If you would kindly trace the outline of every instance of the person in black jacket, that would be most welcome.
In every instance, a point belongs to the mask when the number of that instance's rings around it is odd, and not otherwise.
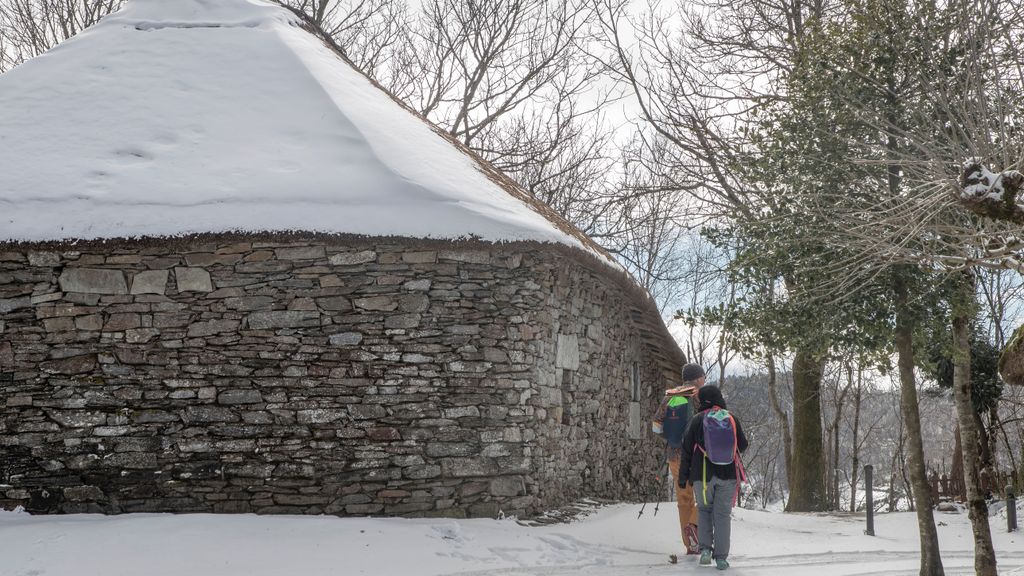
[[[701,550],[700,565],[710,565],[713,557],[718,569],[723,570],[729,567],[727,559],[729,553],[731,529],[731,511],[737,493],[738,479],[737,471],[738,453],[747,449],[747,441],[739,421],[733,416],[735,435],[736,453],[733,462],[728,464],[714,464],[707,458],[704,434],[704,420],[711,409],[715,407],[726,409],[726,404],[719,388],[705,385],[698,392],[698,412],[691,420],[683,437],[679,479],[680,485],[692,483],[698,510],[698,539]]]

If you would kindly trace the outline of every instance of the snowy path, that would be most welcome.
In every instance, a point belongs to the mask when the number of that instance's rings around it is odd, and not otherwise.
[[[583,576],[664,576],[682,574],[718,574],[715,570],[696,566],[695,557],[680,557],[679,565],[668,564],[668,553],[678,552],[678,529],[672,505],[664,505],[656,518],[649,512],[637,520],[637,505],[610,506],[581,521],[544,527],[523,527],[512,521],[421,519],[423,520],[239,515],[178,515],[144,514],[108,517],[91,515],[34,517],[26,514],[0,512],[0,576]],[[797,515],[741,510],[735,511],[731,576],[804,576],[917,575],[918,566],[916,518],[911,513],[876,516],[876,538],[863,535],[863,520],[846,516]],[[944,565],[948,575],[973,575],[972,539],[967,514],[938,514],[937,521]],[[997,516],[991,520],[1001,574],[1024,576],[1024,535],[1005,533],[1005,517]]]

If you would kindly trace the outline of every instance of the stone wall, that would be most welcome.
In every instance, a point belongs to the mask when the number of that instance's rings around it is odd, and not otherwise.
[[[210,236],[169,241],[95,242],[72,245],[0,245],[0,507],[20,505],[37,512],[187,511],[468,516],[532,513],[586,495],[632,500],[658,458],[659,447],[643,423],[681,359],[677,348],[649,327],[660,322],[645,295],[612,269],[572,250],[527,244],[501,245],[307,236],[244,238]]]

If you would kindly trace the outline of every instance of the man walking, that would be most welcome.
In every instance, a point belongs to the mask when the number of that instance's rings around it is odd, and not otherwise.
[[[689,363],[682,368],[683,386],[666,390],[665,395],[654,416],[652,429],[666,440],[666,455],[676,488],[676,494],[682,540],[688,556],[699,554],[698,533],[698,514],[695,505],[692,486],[680,486],[679,477],[683,436],[694,413],[694,403],[697,392],[705,382],[705,372],[699,364]]]

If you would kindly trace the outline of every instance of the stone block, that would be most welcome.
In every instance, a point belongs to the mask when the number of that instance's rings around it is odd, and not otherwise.
[[[366,310],[377,311],[392,311],[398,308],[398,303],[391,296],[377,296],[355,299],[354,303],[356,307]]]
[[[60,265],[61,259],[59,254],[52,252],[38,252],[30,251],[28,254],[28,261],[30,266],[37,267],[55,267]]]
[[[28,295],[23,297],[9,298],[0,299],[0,314],[5,314],[18,309],[32,306],[31,299]]]
[[[62,291],[91,294],[128,294],[127,284],[123,272],[119,270],[83,268],[66,268],[59,277],[59,281]]]
[[[408,329],[418,327],[420,323],[420,314],[399,314],[397,315],[386,316],[384,324],[386,329]]]
[[[105,424],[107,420],[107,414],[102,412],[97,412],[77,410],[68,410],[64,411],[52,411],[48,413],[50,418],[66,428],[88,428]]]
[[[316,300],[306,297],[300,297],[294,299],[288,303],[287,308],[289,310],[297,310],[312,311],[317,310]]]
[[[455,419],[466,417],[479,417],[480,415],[479,409],[475,406],[464,406],[462,407],[447,408],[443,410],[443,414],[444,418]]]
[[[160,410],[142,410],[133,413],[132,417],[132,421],[138,424],[155,423],[164,423],[181,421],[180,415]]]
[[[106,332],[121,332],[130,329],[141,327],[141,320],[139,314],[135,313],[115,313],[108,316],[107,320],[104,324],[103,329]]]
[[[257,330],[288,328],[319,327],[321,322],[320,313],[315,311],[262,311],[249,314],[247,318],[249,328]]]
[[[137,273],[132,277],[131,294],[135,295],[144,294],[157,294],[161,295],[165,294],[169,275],[169,270],[151,270]]]
[[[279,248],[274,250],[276,258],[280,260],[309,260],[322,259],[326,257],[324,246],[303,246],[299,247]]]
[[[108,467],[131,469],[153,469],[158,467],[157,457],[156,453],[132,452],[119,453],[109,454],[103,458],[103,464]]]
[[[222,440],[215,442],[214,447],[216,451],[223,453],[228,452],[254,453],[257,448],[257,441],[252,439],[233,439],[231,440]]]
[[[505,476],[494,479],[490,482],[489,491],[491,495],[498,497],[514,497],[525,493],[525,484],[522,478],[517,476]]]
[[[43,320],[43,324],[45,331],[49,333],[62,332],[69,332],[75,330],[75,319],[70,317],[58,317],[56,318],[48,318]]]
[[[151,328],[142,328],[138,329],[125,330],[125,342],[135,344],[148,342],[160,334],[159,330]]]
[[[382,406],[375,404],[358,404],[349,406],[348,411],[352,418],[356,420],[366,420],[384,418],[387,414],[387,410]]]
[[[331,255],[329,260],[332,265],[347,266],[363,264],[376,261],[377,257],[377,252],[367,250],[365,251],[340,253]]]
[[[431,280],[427,279],[418,279],[403,283],[403,289],[411,291],[421,291],[425,292],[430,290],[432,284]]]
[[[492,365],[488,362],[480,362],[456,361],[447,364],[449,371],[454,372],[484,373],[491,369]]]
[[[363,334],[356,332],[343,332],[341,333],[333,334],[329,336],[329,343],[336,346],[354,346],[359,344],[363,339]]]
[[[311,478],[315,476],[315,470],[314,466],[307,464],[289,462],[280,464],[274,469],[273,477],[282,478],[296,477],[303,478]]]
[[[6,407],[33,406],[33,401],[31,396],[14,396],[6,398]]]
[[[308,410],[301,410],[297,411],[297,421],[301,424],[325,424],[334,422],[343,418],[347,415],[345,409],[310,409]]]
[[[185,453],[199,453],[212,451],[213,447],[212,442],[207,439],[190,439],[186,440],[179,440],[177,444],[178,451]]]
[[[490,264],[490,253],[485,251],[463,250],[443,250],[439,252],[438,257],[441,260],[445,260],[478,264]]]
[[[213,286],[209,272],[202,268],[186,267],[177,267],[174,269],[178,292],[213,292]]]
[[[123,425],[121,426],[98,426],[94,428],[92,434],[101,437],[113,437],[122,436],[132,431],[132,427]]]
[[[353,309],[353,305],[349,299],[341,296],[334,297],[325,297],[316,299],[316,303],[321,309],[334,312],[339,311],[349,311]]]
[[[104,500],[104,495],[101,489],[96,486],[71,486],[64,488],[63,493],[65,499],[72,502],[82,502]]]
[[[95,371],[97,367],[97,357],[93,354],[87,354],[43,362],[39,366],[42,371],[53,374],[63,374],[68,375],[88,373]]]
[[[644,435],[644,417],[640,402],[629,402],[628,415],[627,434],[628,438],[635,440],[641,439]]]
[[[368,515],[377,514],[384,510],[384,504],[351,504],[344,507],[347,514],[358,515]]]
[[[193,323],[188,326],[187,335],[190,338],[196,338],[205,337],[217,334],[237,332],[240,326],[240,321],[227,319],[213,320]]]
[[[327,276],[323,276],[319,278],[319,284],[321,288],[327,288],[344,286],[345,284],[343,280],[339,276],[335,275],[329,275]]]
[[[269,478],[273,473],[275,466],[274,464],[260,464],[251,462],[240,465],[227,467],[225,471],[229,474],[235,476],[251,478]]]
[[[402,470],[402,476],[407,479],[411,479],[418,480],[434,478],[441,476],[442,472],[441,466],[432,464],[430,465],[416,466],[404,468]]]
[[[419,251],[417,252],[404,252],[402,255],[402,261],[406,263],[434,263],[437,259],[437,251]]]
[[[493,476],[501,471],[498,462],[492,459],[486,458],[444,458],[441,462],[442,468],[446,477],[452,477],[456,478],[480,476]]]
[[[89,454],[81,454],[70,457],[66,459],[65,463],[68,468],[74,470],[83,470],[92,469],[100,466],[102,460],[100,456],[91,453]]]
[[[233,310],[247,311],[264,310],[271,308],[275,302],[274,298],[267,296],[244,296],[240,297],[232,297],[226,298],[224,302],[226,307]]]
[[[578,370],[580,363],[580,357],[578,339],[576,335],[558,334],[557,342],[555,366],[560,369]]]
[[[217,402],[220,404],[232,405],[237,404],[248,404],[263,403],[263,397],[259,390],[249,389],[237,389],[235,390],[228,390],[218,395]]]
[[[468,513],[471,518],[497,518],[501,509],[499,504],[495,502],[485,502],[471,505],[468,510]]]
[[[399,297],[399,309],[404,312],[419,312],[426,311],[430,305],[430,299],[424,294],[405,294],[400,296]]]
[[[237,422],[241,418],[230,408],[214,406],[194,406],[184,409],[183,418],[186,422],[193,423],[226,422]]]
[[[483,350],[485,361],[497,363],[505,363],[509,362],[509,355],[503,350],[498,348],[488,347]]]
[[[474,443],[446,442],[432,442],[426,445],[425,453],[432,458],[458,456],[464,457],[476,455],[480,453],[480,446]]]
[[[221,514],[246,514],[254,512],[251,502],[243,500],[229,500],[231,501],[218,502],[214,503],[213,512]]]
[[[190,267],[225,266],[232,266],[242,260],[242,254],[236,253],[224,254],[202,253],[192,253],[185,255],[186,264]]]
[[[283,505],[307,506],[318,505],[326,505],[329,501],[329,497],[320,495],[284,494],[277,494],[273,496],[276,503]]]
[[[117,255],[105,256],[105,262],[109,264],[137,264],[141,262],[142,258],[139,254],[121,254]]]
[[[400,432],[395,428],[389,427],[381,427],[377,428],[372,428],[367,431],[367,438],[374,441],[398,441],[402,440]]]
[[[76,328],[82,331],[98,331],[102,329],[102,316],[99,314],[90,314],[90,315],[75,317],[74,320]]]
[[[30,300],[33,306],[50,302],[54,302],[62,299],[64,295],[62,292],[50,292],[52,293],[41,294],[32,296]]]

